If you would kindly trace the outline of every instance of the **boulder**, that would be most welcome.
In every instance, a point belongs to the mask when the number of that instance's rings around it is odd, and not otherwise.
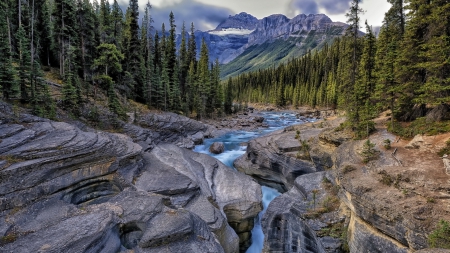
[[[203,144],[204,138],[204,133],[202,132],[198,132],[189,137],[191,138],[191,139],[195,145],[199,145]]]
[[[255,121],[253,122],[262,123],[264,121],[264,117],[260,116],[255,116],[253,120]]]
[[[224,148],[224,143],[222,142],[215,142],[210,146],[209,151],[214,154],[220,154],[224,152],[225,146]]]

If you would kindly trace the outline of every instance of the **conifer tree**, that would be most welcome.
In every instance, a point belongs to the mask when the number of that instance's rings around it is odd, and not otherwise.
[[[19,83],[17,77],[17,71],[13,64],[13,59],[12,50],[9,39],[9,35],[10,33],[7,19],[8,13],[7,14],[7,1],[0,3],[0,12],[2,17],[4,17],[0,19],[0,87],[2,91],[3,97],[6,99],[16,98],[20,96],[20,88]]]
[[[200,55],[200,59],[198,63],[198,84],[197,91],[199,95],[199,100],[200,104],[198,105],[197,112],[199,118],[203,118],[206,114],[206,110],[208,95],[210,93],[211,79],[210,81],[209,58],[209,54],[206,42],[202,38],[202,43]]]
[[[152,25],[153,21],[150,15],[151,6],[148,2],[147,4],[142,24],[141,35],[141,51],[144,58],[142,62],[142,71],[143,89],[143,93],[142,99],[149,105],[151,105],[152,95],[152,91],[154,88],[152,87],[153,79],[153,70],[154,72],[153,63],[153,41],[151,33],[152,33]]]
[[[356,82],[358,78],[358,67],[360,51],[360,44],[358,39],[358,35],[360,26],[360,16],[363,11],[360,7],[361,0],[352,0],[350,10],[346,15],[348,19],[349,26],[345,35],[349,37],[348,44],[349,42],[349,52],[351,52],[350,65],[350,77],[348,85],[350,86],[345,89],[348,93],[348,100],[346,109],[348,113],[348,119],[351,123],[353,127],[357,127],[359,123],[360,119],[360,112],[361,108],[359,104],[361,100],[357,93],[352,92],[357,84]],[[345,85],[345,82],[341,84]]]
[[[127,18],[126,22],[127,24],[125,33],[128,35],[125,38],[125,53],[126,58],[125,71],[129,73],[131,80],[125,81],[127,84],[129,90],[133,93],[136,98],[138,94],[141,98],[143,94],[143,87],[141,78],[140,73],[141,73],[140,69],[142,58],[140,50],[139,27],[139,11],[138,0],[130,0],[128,9],[127,10]]]
[[[117,1],[118,0],[114,0],[112,7],[111,14],[111,23],[112,35],[111,42],[116,45],[117,49],[121,51],[123,51],[122,43],[123,29],[123,18],[124,20],[123,12]]]
[[[231,114],[232,112],[233,100],[233,96],[232,92],[233,86],[232,79],[231,76],[228,80],[227,84],[225,87],[225,97],[224,106],[224,110],[226,114]]]
[[[21,98],[23,102],[29,102],[30,97],[31,83],[31,67],[30,62],[31,64],[30,53],[30,43],[27,35],[23,25],[20,25],[16,34],[16,39],[18,44],[18,48],[17,48],[19,56],[18,69],[20,88]]]
[[[360,73],[360,77],[356,85],[355,90],[355,95],[359,98],[357,102],[357,106],[363,108],[361,111],[361,117],[357,127],[358,131],[357,132],[358,137],[362,138],[364,134],[368,137],[373,125],[372,118],[376,115],[373,115],[374,108],[371,99],[370,99],[375,89],[375,65],[376,43],[376,39],[371,27],[365,21],[366,30],[366,34],[364,38],[364,45],[362,53],[359,71]]]

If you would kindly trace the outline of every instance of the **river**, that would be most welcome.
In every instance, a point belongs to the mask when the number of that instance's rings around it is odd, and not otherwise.
[[[220,137],[205,140],[203,145],[197,145],[194,150],[197,152],[207,154],[219,160],[233,169],[233,161],[246,152],[246,146],[242,144],[247,142],[252,139],[286,127],[291,125],[305,123],[304,121],[297,119],[295,114],[290,112],[262,112],[258,114],[266,119],[263,121],[270,127],[254,131],[237,131],[226,134]],[[261,211],[255,221],[255,225],[252,231],[252,244],[246,253],[261,253],[263,248],[264,237],[261,225],[261,219],[271,201],[281,194],[274,189],[268,187],[262,186],[262,191],[263,197],[262,201],[263,205],[263,211]],[[224,142],[225,150],[222,154],[216,155],[209,152],[210,145],[215,142]]]

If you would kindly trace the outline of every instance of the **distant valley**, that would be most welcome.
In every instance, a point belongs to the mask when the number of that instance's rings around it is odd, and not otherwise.
[[[221,65],[221,78],[223,79],[246,72],[276,66],[291,59],[304,55],[310,50],[319,49],[325,44],[337,37],[342,36],[345,31],[346,24],[338,22],[334,22],[327,16],[323,14],[312,14],[308,15],[302,14],[290,19],[283,15],[279,14],[269,16],[259,20],[255,17],[244,12],[230,17],[218,25],[216,29],[209,31],[195,31],[197,45],[201,44],[202,38],[207,43],[211,60],[218,59]],[[181,44],[181,35],[177,40],[178,44]]]

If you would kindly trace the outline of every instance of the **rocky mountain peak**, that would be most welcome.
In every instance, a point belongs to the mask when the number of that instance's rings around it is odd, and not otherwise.
[[[232,16],[231,16],[218,25],[215,31],[221,31],[225,29],[235,28],[236,29],[241,29],[254,30],[259,20],[255,17],[247,13],[243,12],[240,13],[236,15]]]
[[[313,30],[324,30],[333,23],[331,19],[324,14],[311,14],[309,15],[301,14],[291,19],[290,19],[283,15],[279,14],[275,14],[265,18],[260,21],[257,26],[254,32],[250,35],[249,42],[251,44],[261,44],[267,41],[275,39],[282,38],[286,39],[292,37],[300,36],[301,33],[307,33]]]

